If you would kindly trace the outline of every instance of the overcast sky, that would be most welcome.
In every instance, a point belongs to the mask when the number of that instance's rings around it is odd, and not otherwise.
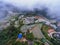
[[[49,8],[50,12],[48,13],[53,13],[57,15],[52,15],[52,17],[57,17],[59,20],[60,16],[60,0],[0,0],[1,1],[13,4],[18,7],[22,7],[30,9],[33,9],[34,7],[38,7],[37,8],[41,6],[45,6]]]

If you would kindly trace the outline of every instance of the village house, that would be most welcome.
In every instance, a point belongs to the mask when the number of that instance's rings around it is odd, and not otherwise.
[[[11,21],[15,21],[15,18],[14,18],[12,19],[11,20]]]
[[[19,19],[17,22],[16,20],[14,26],[17,27],[19,27]]]
[[[35,19],[38,19],[34,22],[36,23],[39,22],[43,22],[47,25],[51,25],[50,24],[49,20],[42,16],[35,16]]]
[[[52,36],[54,39],[60,40],[60,32],[55,32],[57,33],[53,33]]]
[[[24,16],[25,15],[21,15],[20,17],[19,15],[19,19],[23,18]]]
[[[23,23],[26,24],[34,23],[34,17],[26,17],[25,19],[24,17]]]
[[[25,42],[27,41],[26,37],[23,37],[22,33],[21,33],[17,35],[19,36],[18,37],[16,41]]]
[[[55,29],[57,29],[57,26],[53,24],[51,24],[49,25]]]
[[[48,20],[53,24],[57,22],[58,21],[51,19],[53,20]]]
[[[52,37],[52,34],[56,32],[54,29],[49,29],[48,32],[48,36],[51,37]]]
[[[45,19],[41,16],[35,16],[35,19],[37,19],[35,22],[35,23],[40,22],[45,22]]]

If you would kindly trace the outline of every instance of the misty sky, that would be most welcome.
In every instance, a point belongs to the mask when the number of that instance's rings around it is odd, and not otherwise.
[[[13,4],[14,5],[21,8],[21,7],[26,8],[31,10],[32,9],[36,7],[39,8],[41,8],[41,6],[45,6],[49,8],[49,12],[47,13],[52,13],[54,14],[49,16],[53,17],[57,17],[55,18],[60,19],[60,0],[0,0],[1,1]]]

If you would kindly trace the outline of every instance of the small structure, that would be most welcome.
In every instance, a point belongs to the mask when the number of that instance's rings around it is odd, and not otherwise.
[[[9,22],[5,25],[6,27],[10,26],[10,22]]]
[[[53,38],[58,39],[56,40],[60,40],[60,32],[56,32],[58,33],[54,33],[52,34]]]
[[[23,37],[20,41],[21,42],[26,42],[27,40],[27,39]]]
[[[44,19],[40,19],[39,17],[38,21],[41,22],[45,22],[45,20]]]
[[[15,25],[14,25],[17,29],[19,26],[19,20],[17,21],[15,21]]]
[[[53,24],[51,24],[49,25],[55,29],[57,29],[57,26]]]
[[[58,28],[60,26],[60,22],[58,22],[57,24]]]
[[[40,40],[44,43],[48,41],[44,38],[43,38]]]
[[[32,32],[31,28],[30,31],[28,28],[27,33],[32,33]]]
[[[60,32],[60,26],[57,26],[57,27],[56,31],[59,32]]]
[[[55,32],[55,30],[53,29],[49,29],[48,32],[49,34],[53,32]]]
[[[49,29],[48,32],[48,36],[50,36],[50,37],[55,39],[60,40],[60,32],[57,32],[53,29]]]
[[[35,23],[38,23],[40,21],[36,20]]]
[[[14,17],[12,20],[11,18],[11,21],[15,21]]]
[[[24,16],[25,15],[21,15],[20,17],[19,15],[19,19],[23,18]]]
[[[36,19],[42,18],[39,16],[35,16],[35,20]]]
[[[21,39],[22,39],[23,36],[21,32],[19,35],[18,33],[18,38]]]
[[[46,20],[42,18],[44,17],[40,16],[35,16],[35,19],[37,19],[36,23],[38,20],[38,22],[42,22]]]
[[[54,19],[50,20],[49,20],[52,24],[56,23],[56,20],[52,20]]]
[[[16,41],[25,42],[27,41],[25,37],[24,38],[21,32],[19,35],[18,33],[18,37]]]
[[[25,19],[24,17],[23,23],[26,24],[34,23],[34,17],[26,17]]]
[[[14,24],[19,24],[19,20],[14,22],[16,23]]]
[[[27,32],[29,29],[29,31],[36,25],[23,25],[21,28],[22,33],[23,32]]]
[[[47,25],[48,25],[52,24],[48,21],[45,21],[46,26]]]
[[[49,29],[48,32],[48,36],[52,38],[52,34],[56,32],[55,31],[54,29]]]

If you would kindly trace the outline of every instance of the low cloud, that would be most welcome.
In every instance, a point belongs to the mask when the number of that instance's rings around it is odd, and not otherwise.
[[[40,8],[41,9],[43,7],[47,7],[49,9],[48,12],[49,15],[47,16],[50,16],[52,18],[57,18],[55,19],[60,20],[60,0],[0,0],[1,1],[5,2],[10,3],[22,9],[24,8],[25,9],[30,9],[31,10],[35,8],[36,6],[36,8]]]

